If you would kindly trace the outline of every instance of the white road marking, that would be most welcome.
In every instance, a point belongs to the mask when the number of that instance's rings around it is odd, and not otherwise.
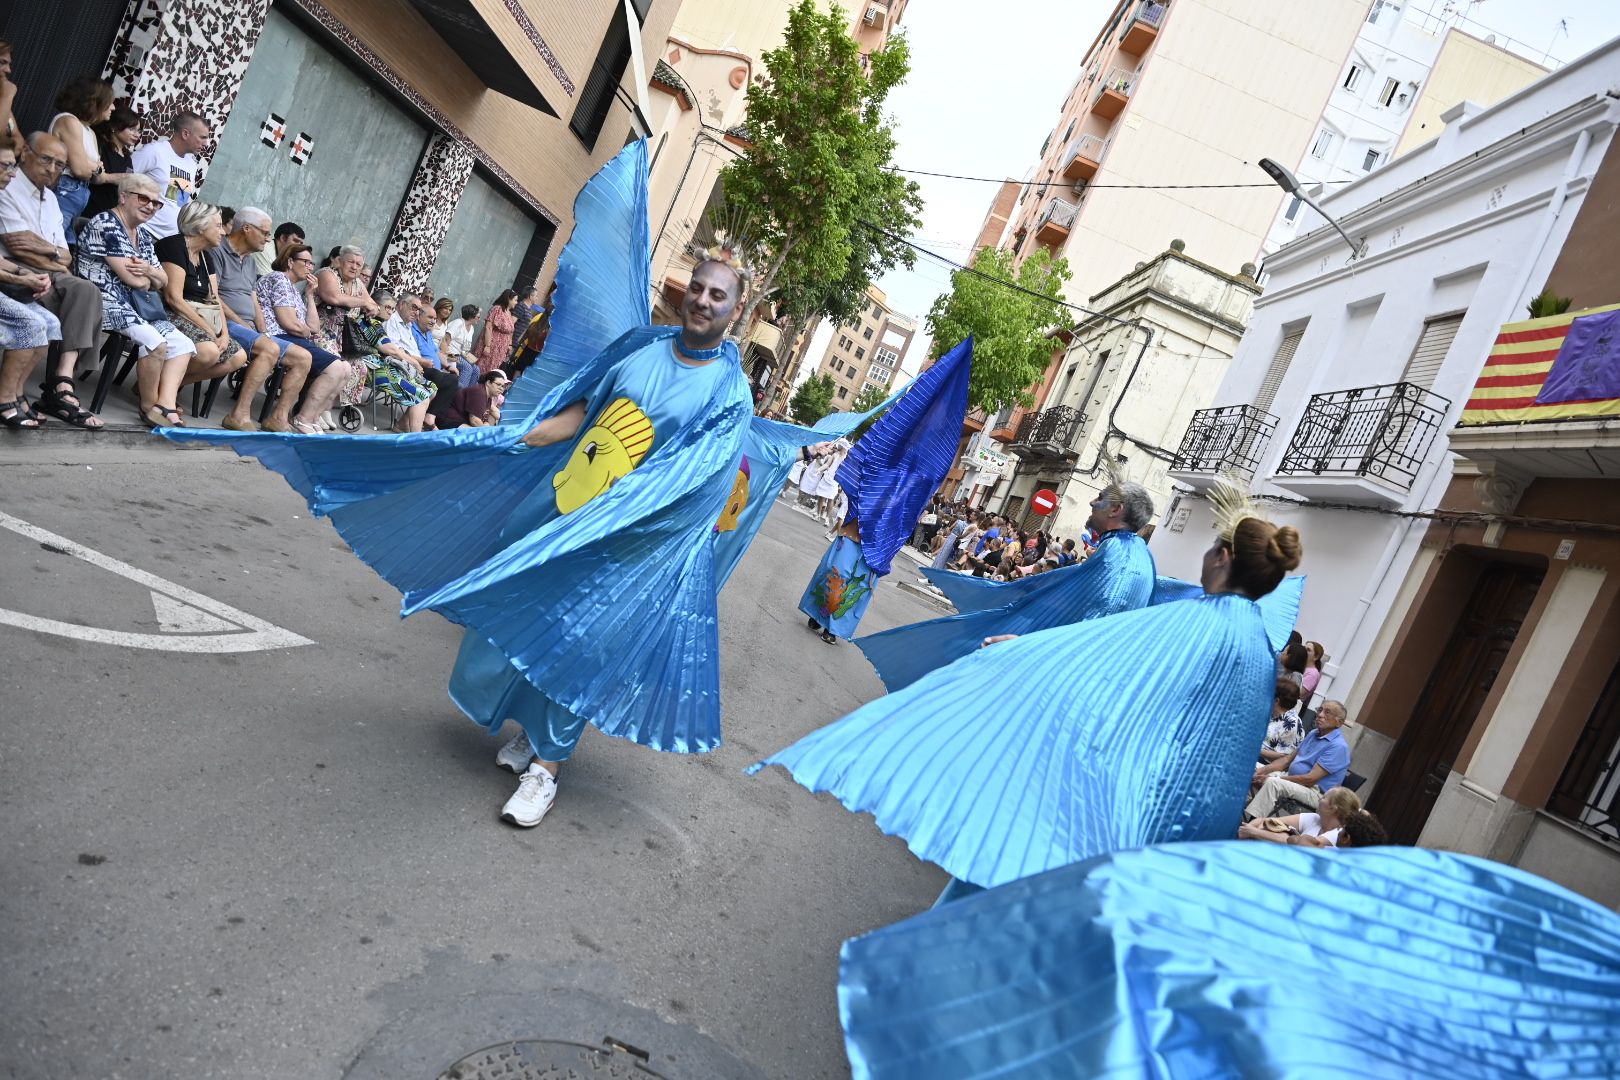
[[[226,653],[263,651],[311,644],[315,642],[199,593],[156,576],[9,515],[0,512],[0,527],[149,588],[159,624],[168,633],[150,634],[120,631],[43,618],[0,607],[0,623],[38,632],[121,647],[192,653]],[[235,632],[213,632],[226,627]]]

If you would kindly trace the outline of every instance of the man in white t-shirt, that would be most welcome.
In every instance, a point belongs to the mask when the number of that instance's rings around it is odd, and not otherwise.
[[[134,172],[144,173],[156,181],[164,196],[164,203],[145,226],[160,239],[178,233],[177,217],[180,207],[192,200],[201,168],[195,153],[205,147],[211,135],[208,123],[195,113],[181,112],[172,120],[170,138],[149,143],[138,148],[131,157]]]

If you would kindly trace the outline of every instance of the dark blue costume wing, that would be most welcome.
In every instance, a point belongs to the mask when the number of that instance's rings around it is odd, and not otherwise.
[[[972,353],[971,336],[942,355],[854,445],[835,477],[849,498],[849,517],[858,519],[864,560],[876,575],[888,574],[894,554],[913,533],[918,517],[954,462],[967,405]]]
[[[1000,596],[1004,601],[1000,606],[980,608],[951,616],[899,627],[856,640],[892,694],[934,670],[978,650],[986,637],[999,634],[1027,634],[1146,606],[1152,592],[1156,569],[1146,541],[1124,530],[1108,534],[1091,557],[1080,564],[1002,584],[1006,588],[997,592],[973,591],[972,596]],[[981,580],[947,572],[947,576],[970,581]]]
[[[1469,856],[1398,847],[1333,851],[1244,840],[1127,850],[973,895],[844,943],[838,1002],[852,1073],[862,1080],[957,1080],[1010,1077],[1062,1080],[1078,1077],[1462,1077],[1475,1078],[1613,1076],[1620,1035],[1620,916],[1530,873]],[[1325,1003],[1347,993],[1342,1011]]]
[[[830,791],[850,810],[872,813],[880,830],[903,837],[914,852],[963,880],[986,888],[1105,852],[1157,842],[1220,838],[1236,830],[1274,690],[1274,659],[1256,603],[1228,593],[1151,607],[1039,632],[981,649],[857,710],[756,765],[780,764],[810,791]]]

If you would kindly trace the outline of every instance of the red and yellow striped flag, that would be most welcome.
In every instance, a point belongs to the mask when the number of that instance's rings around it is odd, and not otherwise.
[[[1618,304],[1507,324],[1502,327],[1458,423],[1462,425],[1489,424],[1620,416],[1620,398],[1537,405],[1536,401],[1575,318],[1620,309]]]

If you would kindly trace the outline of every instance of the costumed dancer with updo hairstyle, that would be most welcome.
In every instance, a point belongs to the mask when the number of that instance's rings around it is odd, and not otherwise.
[[[806,789],[833,792],[849,810],[872,813],[883,832],[903,837],[918,856],[938,864],[959,880],[986,889],[1100,854],[1157,843],[1230,837],[1238,825],[1275,685],[1274,656],[1258,600],[1273,591],[1302,558],[1298,533],[1261,520],[1238,489],[1224,484],[1216,488],[1218,538],[1203,557],[1202,595],[1034,633],[979,649],[805,737],[752,768],[782,764]],[[994,699],[999,705],[987,710],[971,704]]]

